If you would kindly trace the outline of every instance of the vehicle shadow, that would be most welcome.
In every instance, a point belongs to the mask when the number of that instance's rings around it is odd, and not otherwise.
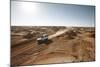
[[[45,44],[47,45],[52,43],[54,41],[51,40],[49,40],[44,43]]]
[[[47,41],[44,41],[40,43],[37,42],[38,45],[44,45],[42,44],[48,45],[52,43],[54,41],[50,40],[45,40]]]

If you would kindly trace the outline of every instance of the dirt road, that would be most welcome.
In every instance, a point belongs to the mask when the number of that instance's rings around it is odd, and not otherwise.
[[[88,61],[92,60],[90,61],[94,60],[94,38],[89,38],[84,34],[86,33],[81,34],[78,38],[78,36],[74,39],[68,39],[67,40],[66,35],[62,36],[59,35],[61,35],[70,30],[71,29],[63,29],[65,30],[60,30],[54,34],[49,36],[49,39],[52,39],[52,42],[48,44],[46,44],[38,45],[36,41],[35,40],[31,40],[31,41],[27,43],[27,42],[23,44],[21,44],[18,46],[12,47],[11,50],[11,64],[14,65],[29,65],[42,64],[57,63],[73,62],[82,61]],[[87,50],[87,48],[90,49],[92,50]],[[59,37],[56,36],[61,36]],[[91,49],[90,47],[91,45]]]
[[[68,31],[68,29],[64,29],[66,30],[62,30],[58,31],[54,34],[49,36],[48,38],[51,39],[53,38],[61,35]]]

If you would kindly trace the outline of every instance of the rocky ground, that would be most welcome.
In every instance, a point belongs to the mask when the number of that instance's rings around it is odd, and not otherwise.
[[[92,28],[84,27],[86,28],[82,27],[75,27],[71,29],[66,27],[12,27],[11,36],[11,64],[15,66],[26,65],[30,65],[43,64],[60,63],[78,62],[90,61],[94,61],[95,59],[95,32],[94,28],[90,27]],[[36,39],[37,38],[44,32],[46,33],[50,36],[55,35],[56,36],[54,38],[54,36],[46,43],[39,45],[37,44]],[[59,31],[61,32],[62,31],[63,33],[58,34]],[[54,34],[56,34],[58,35],[56,35]],[[63,31],[64,29],[64,32]]]

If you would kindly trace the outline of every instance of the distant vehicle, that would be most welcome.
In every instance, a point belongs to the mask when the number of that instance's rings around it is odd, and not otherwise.
[[[47,42],[48,40],[48,35],[47,34],[43,34],[43,35],[38,38],[37,37],[37,42],[39,45]]]

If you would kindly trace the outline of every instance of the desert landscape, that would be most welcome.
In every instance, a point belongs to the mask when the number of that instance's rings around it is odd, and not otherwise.
[[[11,26],[11,65],[13,66],[30,65],[46,64],[61,63],[80,62],[95,61],[95,27],[75,27],[59,26]]]

